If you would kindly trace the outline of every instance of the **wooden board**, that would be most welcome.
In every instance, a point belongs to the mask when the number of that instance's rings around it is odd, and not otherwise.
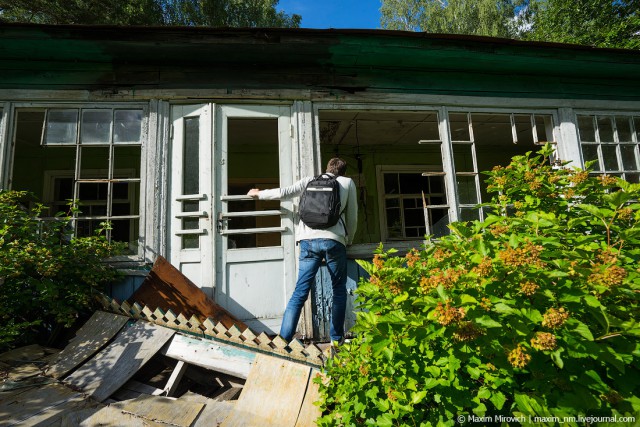
[[[78,366],[102,348],[126,323],[129,319],[124,316],[108,313],[101,311],[96,311],[88,321],[78,330],[76,335],[63,350],[56,355],[55,359],[50,362],[46,374],[56,378],[61,378]]]
[[[109,405],[115,409],[138,416],[151,421],[183,427],[189,427],[194,421],[205,405],[202,403],[179,399],[174,399],[158,396],[143,395],[137,398],[116,403]]]
[[[106,407],[83,409],[66,414],[62,417],[60,427],[155,427],[167,427],[166,424],[155,423],[133,415],[124,413],[120,410],[109,406]]]
[[[9,364],[26,363],[42,359],[45,355],[44,348],[37,344],[30,345],[14,349],[0,354],[0,361]]]
[[[205,404],[203,409],[191,427],[215,427],[220,425],[226,418],[233,409],[235,407],[236,401],[229,401],[221,402],[190,392],[188,392],[181,396],[179,400],[186,400],[192,402],[197,402]]]
[[[153,310],[158,308],[165,312],[171,309],[176,315],[181,314],[188,319],[195,315],[202,323],[208,318],[212,319],[214,324],[221,322],[227,329],[235,325],[243,332],[247,327],[245,323],[235,318],[232,314],[209,298],[204,292],[164,258],[158,255],[153,267],[142,284],[128,301],[131,305],[136,302]]]
[[[111,344],[88,361],[67,378],[65,382],[83,391],[99,401],[104,400],[124,384],[150,359],[161,349],[174,334],[172,330],[139,320],[137,323],[119,333]]]
[[[41,386],[29,388],[12,393],[0,393],[0,425],[5,426],[21,425],[20,426],[50,425],[59,421],[65,413],[91,405],[84,396],[70,389],[59,383],[52,383]]]
[[[258,354],[242,392],[233,410],[220,426],[227,427],[244,427],[253,426],[294,427],[301,408],[310,377],[311,368],[308,366],[269,356]]]
[[[175,335],[168,346],[162,349],[162,354],[168,357],[194,365],[240,378],[246,379],[250,371],[257,353],[254,351],[215,341],[199,339],[182,335]]]
[[[319,389],[319,385],[313,382],[313,379],[318,375],[322,375],[315,369],[311,371],[310,378],[299,415],[295,427],[315,427],[317,418],[321,417],[321,412],[318,406],[312,404],[320,399]]]

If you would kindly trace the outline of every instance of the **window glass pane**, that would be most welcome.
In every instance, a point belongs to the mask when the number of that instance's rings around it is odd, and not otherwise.
[[[392,173],[385,173],[384,176],[384,188],[385,194],[389,195],[398,194],[400,193],[399,189],[398,174]]]
[[[605,171],[616,171],[620,170],[618,165],[618,161],[616,151],[616,146],[612,146],[602,145],[601,147],[602,151],[604,164],[605,168]]]
[[[78,120],[78,110],[74,109],[52,109],[48,111],[46,130],[46,144],[60,144],[64,143],[69,144],[75,144],[76,140]]]
[[[598,131],[600,139],[600,142],[614,142],[613,128],[612,123],[612,118],[607,116],[603,117],[598,115],[597,119],[598,127]]]
[[[421,123],[416,126],[411,132],[412,135],[414,132],[418,135],[418,140],[440,141],[441,139],[439,132],[439,124],[438,117],[437,113],[427,113],[426,116]]]
[[[459,201],[462,204],[477,204],[478,200],[475,183],[475,176],[462,176],[458,175],[457,178]]]
[[[428,192],[433,195],[434,194],[440,194],[444,195],[444,176],[429,176],[428,179]]]
[[[632,142],[631,122],[630,117],[626,116],[618,116],[615,118],[618,141],[623,142]]]
[[[592,166],[592,170],[596,171],[600,171],[601,169],[598,158],[598,145],[588,145],[584,144],[586,145],[582,145],[582,150],[584,158],[585,164],[590,161],[596,160],[594,165]]]
[[[386,208],[387,226],[388,234],[389,238],[403,238],[402,221],[399,207],[390,207],[397,204],[399,200],[386,200]]]
[[[83,146],[78,148],[81,152],[80,179],[109,179],[109,147],[89,147]]]
[[[141,142],[143,110],[115,110],[114,131],[114,143],[137,143]]]
[[[113,178],[140,178],[141,150],[139,146],[115,146],[113,149]]]
[[[636,138],[635,140],[636,142],[640,142],[640,117],[634,117],[633,121]]]
[[[515,114],[514,117],[515,127],[516,125],[517,143],[520,145],[533,145],[534,142],[533,137],[533,133],[531,121],[531,115],[528,114],[524,115]]]
[[[128,253],[137,253],[139,232],[139,219],[118,219],[110,221],[112,229],[110,232],[112,241],[124,242],[128,244]]]
[[[456,172],[475,172],[473,162],[473,158],[472,154],[473,146],[470,144],[453,144],[454,161],[455,167]]]
[[[399,173],[400,189],[401,194],[419,194],[427,189],[427,177],[423,177],[421,173]]]
[[[469,130],[469,126],[467,113],[449,113],[449,122],[451,137],[451,141],[471,141]]]
[[[183,194],[198,194],[199,190],[199,125],[200,121],[199,117],[189,117],[184,119],[184,133],[185,137],[184,142],[183,165]]]
[[[81,144],[100,143],[111,143],[112,110],[83,110],[82,116],[81,139]]]
[[[595,135],[595,130],[594,125],[593,116],[588,116],[578,115],[578,127],[580,139],[583,142],[596,142]]]
[[[640,183],[640,174],[634,173],[627,173],[626,175],[625,173],[625,178],[628,182],[633,183]]]
[[[632,145],[630,144],[624,144],[620,145],[622,161],[624,170],[636,170],[640,169],[638,166],[636,152],[638,147],[634,144]]]
[[[479,209],[473,208],[461,208],[460,211],[460,220],[463,221],[470,221],[479,220]]]
[[[450,230],[447,227],[449,223],[448,209],[444,208],[435,208],[433,209],[428,209],[431,232],[435,237],[441,237],[449,234]]]

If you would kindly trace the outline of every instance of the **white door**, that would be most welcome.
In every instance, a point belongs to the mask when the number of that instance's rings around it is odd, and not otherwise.
[[[249,188],[270,188],[292,184],[292,147],[290,107],[276,106],[237,106],[202,104],[172,107],[172,143],[170,154],[171,203],[169,215],[170,227],[168,259],[208,295],[256,332],[278,333],[288,296],[293,291],[295,268],[295,246],[293,230],[292,201],[257,201],[245,196]]]
[[[217,236],[215,240],[216,283],[215,300],[256,332],[278,333],[287,300],[294,287],[295,261],[295,246],[293,230],[292,201],[258,201],[246,196],[248,190],[255,187],[263,189],[291,185],[293,178],[291,108],[287,106],[241,106],[217,105],[214,124],[215,132],[214,169],[215,206]]]
[[[212,104],[172,106],[172,143],[170,153],[170,198],[168,256],[170,262],[204,291],[210,297],[214,297],[214,290],[213,240],[215,235],[214,223],[212,219]]]

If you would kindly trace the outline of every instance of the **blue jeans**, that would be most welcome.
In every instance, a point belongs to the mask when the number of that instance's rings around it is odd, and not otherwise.
[[[347,265],[346,248],[342,243],[329,239],[311,239],[300,241],[300,250],[298,279],[293,293],[286,307],[279,335],[287,341],[290,341],[295,333],[302,309],[311,289],[318,271],[324,258],[332,283],[333,296],[330,331],[331,341],[341,341],[344,335],[344,325],[347,296],[346,288],[347,274]]]

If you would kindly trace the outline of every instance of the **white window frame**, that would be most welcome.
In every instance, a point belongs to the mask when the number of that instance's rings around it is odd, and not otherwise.
[[[110,152],[109,165],[113,160],[113,147],[140,147],[140,178],[134,178],[114,179],[110,177],[98,181],[135,182],[139,184],[138,195],[138,215],[118,216],[114,219],[138,219],[138,236],[137,253],[119,258],[137,261],[145,258],[145,254],[146,204],[146,178],[147,148],[151,131],[150,126],[150,104],[146,102],[79,102],[40,103],[36,102],[17,102],[12,105],[14,123],[21,111],[40,111],[45,113],[40,144],[45,144],[45,134],[48,112],[52,109],[78,109],[78,125],[76,131],[76,142],[72,144],[50,144],[51,147],[76,147],[75,171],[66,171],[74,180],[74,198],[78,199],[77,189],[78,183],[83,181],[96,182],[88,178],[76,179],[79,173],[79,164],[78,147],[109,147]],[[82,115],[82,110],[109,110],[142,110],[142,116],[140,142],[113,142],[114,135],[111,131],[111,141],[107,143],[80,143]],[[12,181],[14,164],[13,151],[16,142],[15,137],[17,122],[8,128],[11,129],[11,144],[9,154],[9,162],[4,163],[7,167],[7,183]],[[92,173],[88,170],[83,170],[82,173]],[[43,198],[47,194],[43,187]],[[111,171],[121,173],[121,169]],[[0,126],[0,132],[4,129]]]
[[[446,204],[436,205],[430,205],[425,209],[423,206],[423,213],[425,220],[426,235],[432,234],[431,226],[429,220],[429,209],[437,208],[449,210],[450,206],[447,195],[447,183],[445,177],[445,173],[436,166],[432,165],[376,165],[376,177],[379,203],[378,204],[380,223],[381,237],[383,241],[391,241],[395,242],[410,241],[415,241],[419,238],[402,237],[404,238],[390,238],[387,225],[386,204],[387,197],[385,193],[384,184],[384,175],[388,173],[398,174],[405,173],[412,173],[426,175],[435,175],[442,176],[444,186],[442,196],[447,202]],[[402,209],[400,209],[401,218],[405,217]],[[420,240],[424,240],[423,236]]]
[[[640,177],[640,139],[639,135],[640,131],[640,110],[633,112],[628,111],[602,110],[597,111],[589,110],[575,110],[576,136],[580,147],[581,165],[585,167],[586,160],[584,156],[583,146],[594,146],[597,148],[598,164],[598,168],[593,170],[593,175],[599,175],[603,174],[619,176],[627,180],[630,173]],[[580,132],[578,116],[587,116],[592,118],[594,127],[595,141],[583,141]],[[602,149],[603,146],[615,147],[616,151],[616,158],[619,169],[610,171],[606,170]],[[624,145],[634,145],[635,158],[637,169],[624,169],[624,163],[622,159],[621,148]],[[600,136],[598,118],[605,118],[613,119],[612,123],[613,141],[601,141]],[[618,130],[617,121],[617,117],[627,117],[630,121],[631,141],[620,141]]]

